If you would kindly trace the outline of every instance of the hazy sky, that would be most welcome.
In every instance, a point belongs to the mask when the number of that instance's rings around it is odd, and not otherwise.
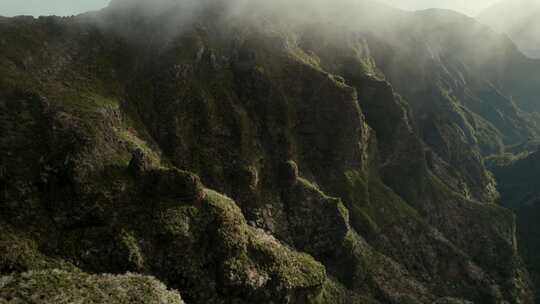
[[[6,16],[23,15],[70,15],[88,11],[103,8],[109,3],[109,0],[0,0],[0,15]]]
[[[11,16],[24,14],[29,15],[49,15],[53,14],[60,15],[69,15],[87,11],[99,9],[106,6],[110,0],[0,0],[0,15],[7,16]],[[448,8],[460,11],[470,15],[474,15],[485,8],[499,0],[379,0],[380,1],[398,7],[411,10],[418,9],[422,9],[436,7]]]
[[[472,16],[476,15],[486,8],[502,0],[379,0],[379,1],[401,8],[410,10],[423,9],[435,7],[442,8],[446,8],[456,10]]]

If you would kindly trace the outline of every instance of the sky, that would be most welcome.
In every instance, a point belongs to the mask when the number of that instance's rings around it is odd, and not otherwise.
[[[27,15],[32,15],[36,16],[43,15],[71,15],[92,10],[97,10],[104,7],[108,4],[109,0],[0,0],[0,15],[4,16]],[[378,0],[381,2],[397,7],[409,10],[425,9],[434,7],[454,9],[462,12],[471,16],[478,14],[481,10],[499,1],[500,0]]]
[[[98,10],[108,5],[109,0],[0,0],[0,15],[4,16],[27,15],[32,15],[36,16],[45,15],[58,15],[63,16],[76,14],[92,10]]]

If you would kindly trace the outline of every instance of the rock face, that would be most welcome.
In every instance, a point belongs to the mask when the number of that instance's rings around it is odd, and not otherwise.
[[[123,0],[98,13],[69,18],[11,19],[0,23],[0,38],[5,48],[0,48],[0,273],[5,276],[2,297],[14,297],[15,289],[30,282],[36,293],[50,279],[74,286],[88,282],[89,293],[103,290],[112,294],[108,301],[130,301],[123,292],[144,283],[140,298],[174,304],[182,300],[152,279],[124,273],[151,274],[171,289],[180,290],[186,303],[533,303],[529,280],[517,251],[514,214],[496,204],[499,195],[482,159],[539,132],[531,119],[506,94],[527,96],[527,91],[503,81],[479,78],[493,63],[519,76],[519,72],[500,62],[514,59],[513,52],[493,55],[490,62],[467,62],[469,52],[455,52],[476,38],[467,34],[472,21],[452,14],[438,25],[435,11],[415,14],[388,11],[397,21],[374,32],[360,23],[343,24],[334,14],[331,22],[311,18],[275,16],[273,9],[243,8],[243,14],[228,14],[220,0],[185,9],[196,19],[187,22],[177,10],[183,2],[150,13]],[[76,299],[80,291],[57,285],[47,298],[63,293]],[[487,31],[489,40],[506,46],[504,38]],[[367,3],[363,8],[386,9]]]

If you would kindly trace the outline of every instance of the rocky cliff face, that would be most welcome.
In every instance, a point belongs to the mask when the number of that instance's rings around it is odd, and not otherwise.
[[[0,184],[1,188],[0,285],[9,287],[0,296],[7,301],[45,292],[48,298],[65,292],[81,299],[122,284],[134,289],[141,283],[148,287],[146,303],[176,303],[181,301],[177,294],[143,276],[100,277],[100,273],[152,275],[172,289],[178,290],[188,303],[533,303],[527,272],[518,254],[513,213],[495,204],[498,195],[492,176],[484,167],[483,156],[504,151],[504,146],[536,134],[536,126],[505,94],[503,83],[477,78],[491,62],[474,66],[464,61],[467,54],[452,52],[455,35],[470,40],[455,24],[465,29],[473,22],[450,15],[451,22],[435,28],[417,26],[435,22],[429,12],[397,18],[402,24],[383,29],[386,36],[360,24],[278,16],[271,10],[247,10],[241,15],[225,14],[219,2],[187,10],[194,18],[188,22],[172,9],[143,14],[136,5],[125,11],[126,1],[117,1],[100,13],[72,18],[9,19],[0,21]],[[83,295],[54,283],[53,291],[40,282],[70,282],[76,286],[82,281],[98,284]],[[29,286],[25,295],[12,292],[21,284]],[[488,32],[494,42],[505,44],[501,37]],[[434,40],[441,32],[450,33],[448,39]]]

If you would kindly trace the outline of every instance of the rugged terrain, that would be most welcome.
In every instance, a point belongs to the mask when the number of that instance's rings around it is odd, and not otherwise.
[[[537,116],[540,63],[525,58],[510,40],[457,13],[435,10],[407,13],[370,3],[336,2],[331,10],[316,3],[303,7],[301,2],[252,5],[240,2],[205,1],[198,5],[162,0],[166,6],[151,9],[143,1],[117,0],[104,10],[75,17],[19,17],[0,20],[0,304],[38,298],[54,304],[58,298],[132,303],[132,296],[143,303],[182,303],[177,291],[187,303],[534,303],[533,285],[518,252],[515,215],[501,206],[495,180],[484,164],[484,157],[505,153],[511,147],[538,136]],[[376,23],[382,15],[392,22]]]

